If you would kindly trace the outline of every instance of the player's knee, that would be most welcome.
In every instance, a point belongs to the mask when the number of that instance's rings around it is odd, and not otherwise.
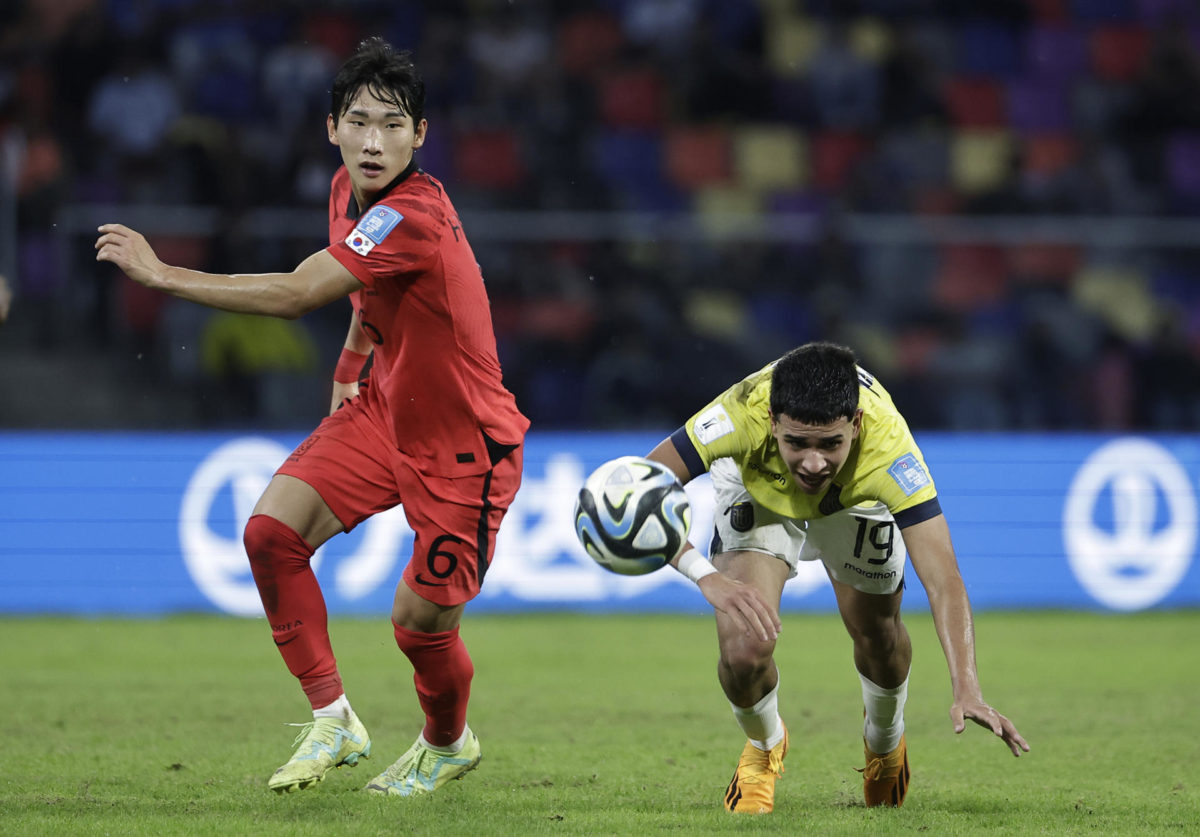
[[[263,515],[254,515],[249,518],[243,532],[243,544],[247,554],[252,563],[261,562],[270,555],[270,545],[273,539],[272,528],[269,523],[270,519]]]
[[[734,682],[748,683],[757,681],[773,670],[774,664],[773,657],[774,643],[757,640],[739,641],[723,643],[721,648],[720,665]]]
[[[307,561],[312,553],[311,548],[291,529],[274,518],[267,515],[258,514],[250,517],[243,531],[243,544],[253,569],[257,571],[291,560]]]

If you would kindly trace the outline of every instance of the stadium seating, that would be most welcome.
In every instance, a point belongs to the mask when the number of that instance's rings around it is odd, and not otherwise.
[[[608,281],[588,324],[625,320],[616,301],[637,289],[674,314],[678,332],[754,356],[773,341],[832,335],[852,340],[883,367],[920,376],[976,328],[1018,358],[1028,333],[1050,319],[1075,363],[1103,325],[1122,338],[1105,351],[1144,352],[1163,308],[1176,311],[1183,343],[1200,350],[1200,270],[1191,249],[1115,242],[1099,263],[1086,225],[1068,216],[1192,220],[1200,214],[1200,10],[1193,0],[1028,0],[1018,3],[930,3],[925,0],[726,0],[637,14],[632,2],[522,4],[501,14],[493,4],[343,3],[316,10],[303,4],[220,4],[151,0],[137,3],[22,4],[3,20],[31,38],[0,72],[0,145],[16,151],[16,251],[0,268],[18,272],[15,286],[39,324],[38,340],[83,342],[85,352],[166,338],[158,303],[112,284],[110,270],[83,265],[91,207],[171,202],[213,210],[221,222],[200,253],[172,252],[170,259],[199,266],[233,258],[216,240],[257,210],[312,210],[317,229],[312,241],[277,223],[254,257],[287,260],[320,244],[325,185],[339,157],[325,142],[326,83],[293,76],[296,45],[318,65],[348,53],[364,35],[383,31],[414,50],[425,74],[430,129],[417,163],[444,182],[461,213],[516,208],[580,214],[589,224],[606,211],[640,213],[585,226],[568,272]],[[577,327],[578,299],[536,227],[532,244],[472,236],[486,273],[517,398],[533,403],[533,419],[572,422],[588,412],[552,406],[581,379],[602,380],[581,352],[571,370],[542,371],[537,364],[557,325]],[[962,216],[988,232],[990,215],[1017,218],[1058,215],[1064,240],[939,241],[891,221]],[[125,148],[112,125],[140,127],[112,113],[129,106],[119,56],[143,56],[160,102],[146,148]],[[503,80],[479,39],[502,25],[528,26],[527,75]],[[738,289],[785,277],[797,287],[760,289],[734,305],[716,293],[689,303],[688,293],[718,276]],[[651,215],[669,220],[670,235],[614,236],[596,232]],[[832,230],[847,235],[839,271],[815,268],[812,253]],[[655,340],[635,322],[610,355],[632,364]],[[70,25],[86,6],[102,20],[99,50]],[[662,410],[686,412],[701,394],[679,386]],[[76,219],[69,234],[54,225],[59,212]],[[1063,415],[1101,414],[1077,403]],[[342,322],[315,331],[345,336]]]

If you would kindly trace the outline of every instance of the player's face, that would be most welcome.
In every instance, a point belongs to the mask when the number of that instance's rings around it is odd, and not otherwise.
[[[343,161],[349,173],[354,194],[361,207],[370,203],[375,195],[405,169],[412,159],[414,150],[423,144],[427,126],[426,119],[414,124],[410,115],[404,113],[393,104],[381,101],[364,88],[356,96],[335,125],[332,115],[327,118],[328,140],[340,149]]]
[[[796,485],[806,494],[815,495],[826,490],[845,462],[861,426],[861,409],[852,419],[840,418],[831,424],[811,425],[797,421],[785,414],[771,417],[771,427],[782,457]]]

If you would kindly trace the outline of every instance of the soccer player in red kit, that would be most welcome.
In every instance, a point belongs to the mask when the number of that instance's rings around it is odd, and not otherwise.
[[[502,383],[489,305],[478,265],[442,184],[417,168],[413,153],[425,140],[424,86],[409,54],[372,37],[341,67],[334,81],[326,132],[345,163],[333,177],[329,209],[330,246],[306,258],[290,273],[219,275],[162,264],[142,235],[117,223],[100,226],[96,259],[110,262],[147,287],[221,310],[294,318],[348,295],[354,305],[349,331],[335,374],[331,413],[280,467],[254,509],[243,534],[250,563],[278,651],[310,700],[314,720],[303,726],[294,755],[267,782],[280,793],[320,782],[329,769],[370,756],[371,742],[344,691],[329,638],[324,600],[309,561],[316,547],[374,514],[401,503],[415,536],[414,551],[396,591],[391,615],[396,643],[412,663],[418,700],[425,714],[425,727],[409,751],[366,786],[373,793],[404,796],[428,793],[476,766],[481,746],[465,720],[474,667],[458,632],[464,605],[478,593],[493,554],[497,529],[520,484],[523,438],[529,424]],[[371,370],[359,383],[368,356]]]

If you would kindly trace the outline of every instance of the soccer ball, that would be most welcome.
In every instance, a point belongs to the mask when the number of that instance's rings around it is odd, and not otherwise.
[[[604,463],[584,481],[575,506],[575,531],[585,550],[601,566],[613,572],[625,575],[642,575],[664,567],[680,550],[687,539],[690,526],[690,507],[686,492],[670,470],[657,462],[637,456],[626,456]]]

